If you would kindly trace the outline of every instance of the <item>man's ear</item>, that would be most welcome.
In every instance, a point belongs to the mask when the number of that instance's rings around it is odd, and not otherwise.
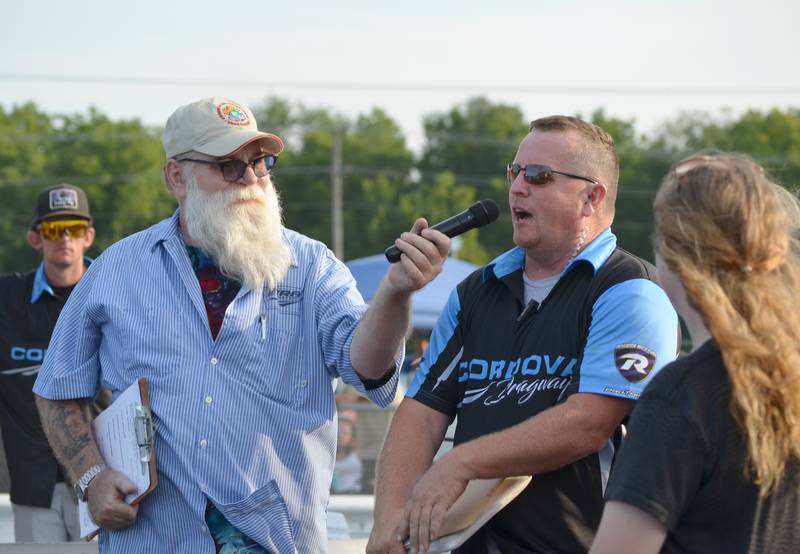
[[[600,184],[595,184],[588,191],[582,207],[582,215],[587,217],[599,210],[606,196],[606,189],[604,185]]]
[[[94,240],[96,235],[96,231],[94,227],[89,227],[83,240],[84,244],[84,253],[90,248]]]
[[[164,175],[166,184],[168,188],[178,200],[180,204],[185,200],[187,193],[187,187],[180,164],[175,159],[168,159],[164,168]]]
[[[33,230],[29,230],[27,233],[27,240],[31,247],[40,252],[44,244],[42,244],[43,240],[39,233]]]

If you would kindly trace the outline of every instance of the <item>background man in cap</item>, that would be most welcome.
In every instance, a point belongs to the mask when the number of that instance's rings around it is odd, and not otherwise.
[[[81,189],[67,185],[60,185],[43,190],[38,196],[32,224],[27,235],[30,245],[42,253],[43,260],[37,270],[22,274],[14,273],[0,277],[0,423],[11,482],[11,498],[17,542],[58,542],[78,539],[77,508],[62,471],[47,442],[35,404],[32,389],[57,319],[71,291],[84,274],[89,262],[83,255],[91,245],[95,235],[86,195]]]
[[[279,202],[269,175],[285,145],[278,136],[259,131],[250,109],[224,98],[210,98],[181,107],[169,118],[164,133],[166,183],[180,205],[173,217],[113,245],[96,260],[60,320],[35,388],[46,431],[56,452],[77,482],[77,495],[86,496],[95,521],[107,531],[100,534],[101,551],[213,553],[224,548],[285,553],[326,552],[326,507],[334,462],[336,431],[333,380],[337,376],[383,407],[394,398],[404,334],[408,326],[411,294],[438,274],[449,248],[449,239],[420,220],[397,240],[403,259],[392,266],[367,310],[346,267],[322,244],[282,227]],[[134,488],[121,474],[105,469],[93,439],[84,405],[101,384],[117,392],[141,377],[148,378],[157,437],[158,487],[136,509],[120,500]]]

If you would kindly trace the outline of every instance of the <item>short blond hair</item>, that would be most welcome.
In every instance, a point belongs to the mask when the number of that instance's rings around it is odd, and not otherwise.
[[[606,187],[606,202],[609,212],[613,216],[617,193],[619,176],[619,163],[613,137],[606,131],[600,127],[572,116],[554,115],[533,120],[530,124],[529,131],[557,132],[574,131],[578,133],[583,140],[583,146],[575,155],[573,161],[577,166],[572,169],[582,171],[588,177],[598,180]]]

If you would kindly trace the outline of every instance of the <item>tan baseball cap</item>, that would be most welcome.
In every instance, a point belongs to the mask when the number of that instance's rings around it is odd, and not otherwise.
[[[219,97],[211,97],[178,108],[168,119],[163,134],[163,143],[167,158],[172,158],[184,152],[193,151],[216,157],[225,157],[255,141],[262,141],[266,151],[272,154],[280,154],[285,147],[281,138],[273,134],[259,131],[256,120],[251,110],[243,105],[228,99]]]

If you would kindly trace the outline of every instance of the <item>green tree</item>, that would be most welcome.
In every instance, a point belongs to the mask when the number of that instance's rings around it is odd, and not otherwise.
[[[518,107],[493,103],[485,98],[477,97],[444,113],[427,115],[424,119],[426,141],[419,164],[421,171],[451,171],[457,175],[486,178],[505,175],[506,165],[513,160],[518,144],[528,131],[528,125]]]
[[[25,235],[32,218],[37,187],[46,183],[50,138],[54,133],[51,117],[36,108],[35,104],[27,103],[7,111],[0,107],[0,187],[4,199],[0,206],[0,232],[3,238],[0,254],[0,271],[21,270],[36,263],[36,255],[27,244]]]
[[[720,122],[703,119],[694,122],[699,128],[687,134],[687,150],[693,151],[697,150],[718,149],[725,151],[745,153],[753,157],[784,185],[793,188],[800,186],[800,109],[791,109],[783,111],[776,108],[765,112],[750,110],[737,119],[730,119]]]
[[[90,110],[87,115],[46,115],[30,103],[5,112],[0,109],[0,183],[6,200],[0,207],[0,228],[4,234],[4,246],[0,253],[0,266],[4,271],[25,269],[38,264],[39,255],[28,246],[25,237],[38,191],[52,185],[66,182],[83,187],[88,195],[97,230],[97,240],[89,255],[97,255],[109,244],[162,218],[174,209],[174,201],[162,183],[161,170],[163,156],[159,136],[136,120],[113,122],[95,110]]]
[[[413,166],[413,154],[408,148],[398,125],[381,110],[373,109],[370,113],[358,117],[345,136],[343,151],[343,161],[346,173],[344,201],[346,206],[353,208],[345,211],[345,229],[347,240],[347,258],[354,258],[374,254],[383,250],[403,231],[409,227],[396,212],[396,206],[409,186],[410,172]]]
[[[403,190],[408,186],[413,157],[397,124],[381,110],[375,109],[353,121],[324,109],[309,109],[299,104],[290,104],[280,99],[270,98],[255,111],[260,127],[266,130],[281,130],[288,151],[282,157],[274,179],[281,194],[286,226],[331,245],[331,190],[334,142],[339,139],[341,147],[343,183],[345,258],[351,259],[381,252],[407,225],[397,210],[398,200]]]
[[[652,260],[653,256],[650,238],[653,229],[652,204],[661,179],[668,169],[671,162],[661,143],[650,142],[646,136],[637,133],[634,119],[628,120],[607,116],[603,110],[596,110],[588,120],[607,131],[614,138],[620,167],[615,219],[612,228],[617,237],[620,246],[641,257]]]
[[[164,185],[162,171],[164,156],[159,132],[146,128],[137,120],[115,122],[91,108],[88,115],[61,116],[57,118],[59,133],[63,138],[58,149],[53,152],[48,169],[51,175],[68,176],[63,179],[84,188],[89,196],[98,235],[96,249],[102,250],[109,245],[170,215],[177,204]]]
[[[472,98],[447,112],[432,114],[424,118],[424,125],[426,140],[419,162],[423,180],[441,184],[437,174],[449,171],[457,183],[474,189],[476,198],[488,198],[494,200],[500,208],[501,215],[496,223],[464,235],[465,249],[471,240],[470,235],[476,235],[479,248],[465,250],[464,256],[469,252],[485,252],[483,260],[476,254],[468,254],[473,262],[484,263],[512,246],[510,223],[508,212],[508,190],[505,180],[505,168],[514,158],[518,144],[528,131],[528,124],[518,107],[492,102],[485,98]],[[467,205],[457,206],[451,203],[450,213],[467,207]]]
[[[418,217],[425,217],[428,221],[432,225],[452,215],[456,210],[454,206],[468,206],[476,202],[476,191],[475,187],[457,183],[455,175],[451,172],[446,171],[437,173],[432,183],[420,183],[400,198],[399,203],[399,209],[408,222],[412,222]],[[458,258],[478,264],[483,264],[491,257],[479,240],[479,235],[473,231],[462,235],[456,240],[457,248],[453,249],[452,254]]]
[[[397,124],[378,107],[351,120],[327,109],[313,109],[278,98],[270,98],[255,110],[261,129],[278,133],[287,143],[275,173],[275,183],[282,196],[286,225],[331,245],[331,179],[334,144],[338,139],[343,149],[345,255],[347,259],[379,253],[420,215],[434,223],[484,197],[497,201],[502,213],[497,223],[463,235],[459,257],[482,264],[512,246],[504,171],[529,127],[519,108],[478,97],[424,119],[426,142],[416,160]],[[170,215],[176,203],[163,184],[160,130],[148,128],[136,120],[113,121],[92,108],[86,114],[48,115],[31,103],[7,109],[0,107],[0,187],[5,201],[0,205],[0,230],[3,234],[0,270],[32,268],[39,259],[24,240],[37,192],[48,186],[66,181],[86,188],[99,234],[91,255],[95,255],[112,242]],[[652,199],[671,163],[695,151],[719,149],[750,154],[790,189],[800,185],[800,109],[774,110],[716,117],[703,113],[680,114],[648,136],[637,133],[635,121],[612,117],[599,110],[589,118],[612,134],[617,144],[621,169],[615,229],[622,246],[645,258],[651,258]]]

